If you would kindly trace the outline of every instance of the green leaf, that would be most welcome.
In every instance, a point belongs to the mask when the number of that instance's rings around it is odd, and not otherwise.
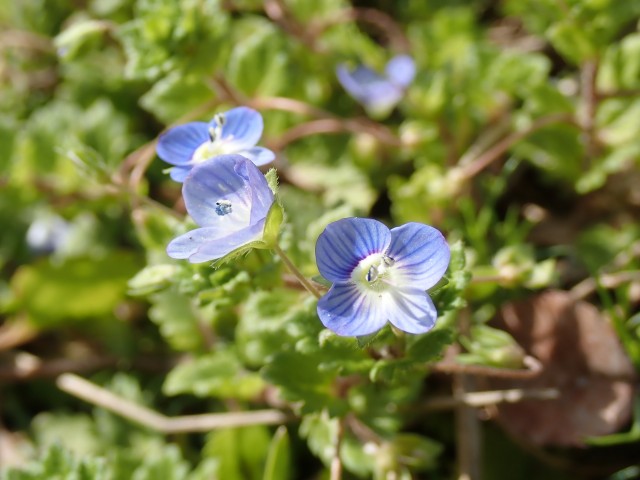
[[[359,370],[366,368],[368,360],[360,349],[358,349],[354,339],[344,339],[353,342],[350,346],[341,345],[339,341],[326,343],[320,349],[317,342],[310,338],[298,342],[295,350],[287,350],[276,353],[262,370],[262,375],[266,380],[279,388],[283,398],[299,404],[303,413],[326,409],[333,415],[338,415],[346,409],[346,401],[340,397],[336,383],[338,376],[344,368],[348,373],[350,369]]]
[[[423,363],[431,362],[441,357],[445,348],[453,343],[455,335],[453,330],[446,328],[437,328],[432,331],[420,336],[409,337],[416,340],[411,341],[407,348],[407,356],[416,362]]]
[[[209,458],[215,458],[218,462],[218,478],[228,480],[262,480],[270,444],[271,437],[267,428],[263,426],[251,426],[234,429],[219,429],[209,435],[202,454]]]
[[[64,322],[84,320],[112,314],[113,309],[124,299],[127,281],[139,267],[139,259],[129,252],[114,252],[100,259],[86,258],[70,259],[60,264],[54,264],[45,259],[34,264],[20,267],[11,279],[11,286],[17,301],[17,306],[27,312],[34,323],[41,327],[50,327]]]
[[[593,44],[584,28],[570,21],[563,21],[555,24],[547,31],[547,36],[554,47],[569,60],[578,65],[587,60],[594,58],[597,52],[596,48]]]
[[[236,332],[236,342],[240,356],[246,364],[252,367],[261,367],[274,355],[286,349],[292,348],[296,341],[302,338],[317,335],[322,327],[317,318],[315,307],[315,302],[306,295],[291,290],[278,288],[271,291],[257,291],[251,294],[245,303]]]
[[[407,433],[403,433],[397,435],[392,441],[390,445],[394,455],[399,463],[419,471],[426,470],[436,467],[436,458],[443,452],[443,447],[440,443],[425,437],[415,434]]]
[[[33,461],[22,467],[8,470],[6,480],[62,480],[66,479],[83,480],[111,480],[112,469],[104,459],[93,457],[83,457],[82,460],[78,460],[68,451],[58,444],[54,444],[48,448],[41,459],[37,461]]]
[[[145,458],[142,464],[132,473],[131,480],[181,480],[185,479],[189,471],[189,464],[183,457],[179,448],[175,445],[167,445],[159,455],[151,455]]]
[[[285,40],[273,24],[259,17],[250,17],[236,23],[234,36],[235,40],[225,72],[228,80],[243,92],[249,94],[277,95],[294,86],[288,80],[291,74],[289,63],[288,49]]]
[[[153,114],[162,122],[170,124],[209,101],[213,98],[213,93],[200,75],[186,75],[182,72],[173,72],[168,75],[159,79],[148,92],[141,97],[140,103],[145,109]]]
[[[103,35],[110,27],[109,23],[97,20],[86,20],[74,23],[67,28],[54,38],[54,44],[58,51],[59,56],[66,61],[73,60],[76,55],[78,55],[86,44]]]
[[[152,305],[149,311],[149,318],[158,326],[163,337],[174,349],[184,351],[193,351],[203,347],[202,334],[198,326],[198,321],[195,308],[189,298],[173,289],[169,289],[158,293],[152,294],[150,298]]]
[[[286,480],[291,478],[291,463],[290,442],[287,430],[284,426],[280,426],[276,431],[271,441],[262,480]]]
[[[133,296],[146,296],[150,294],[164,289],[171,285],[173,278],[179,270],[179,267],[173,264],[163,264],[159,265],[150,265],[144,268],[128,281],[128,293]]]
[[[201,397],[235,398],[248,400],[256,397],[265,387],[264,383],[258,373],[246,371],[232,349],[225,349],[208,354],[177,366],[167,375],[163,387],[164,393],[168,395],[191,394]]]

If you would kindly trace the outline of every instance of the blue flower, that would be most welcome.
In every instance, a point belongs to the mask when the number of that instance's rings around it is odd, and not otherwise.
[[[267,216],[274,201],[274,195],[261,171],[248,159],[240,155],[231,154],[219,156],[194,166],[182,185],[183,196],[188,213],[200,227],[176,238],[167,246],[167,252],[170,257],[178,259],[188,259],[192,263],[204,262],[220,258],[248,244],[262,240]]]
[[[372,219],[346,218],[329,224],[319,237],[316,246],[316,261],[321,275],[333,283],[327,294],[318,301],[317,311],[320,319],[325,326],[339,335],[348,336],[360,336],[372,333],[380,329],[388,322],[403,331],[416,334],[427,332],[434,326],[438,313],[426,291],[440,280],[449,265],[450,250],[442,234],[435,228],[420,223],[409,223],[390,230],[380,222]]]
[[[392,110],[402,98],[406,89],[413,80],[416,71],[413,59],[407,55],[400,55],[390,59],[385,68],[385,74],[381,75],[367,67],[361,65],[351,72],[344,64],[337,67],[337,75],[340,82],[347,92],[355,99],[364,106],[367,111],[374,116],[384,116]]]
[[[176,166],[170,171],[171,178],[182,183],[194,166],[218,155],[235,153],[240,154],[249,159],[255,164],[259,166],[266,164],[274,160],[275,156],[271,150],[255,146],[261,137],[263,129],[263,121],[260,113],[247,107],[237,107],[226,112],[217,114],[209,123],[203,122],[192,122],[172,128],[160,136],[157,146],[157,154],[162,160]]]

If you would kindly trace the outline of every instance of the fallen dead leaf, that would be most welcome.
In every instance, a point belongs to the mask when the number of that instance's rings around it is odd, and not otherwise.
[[[538,359],[542,365],[541,373],[534,378],[524,380],[510,379],[489,379],[491,388],[557,388],[561,396],[554,400],[529,400],[514,404],[504,404],[496,407],[497,419],[509,434],[537,446],[582,446],[586,437],[610,434],[622,428],[630,419],[632,409],[634,368],[618,340],[616,333],[603,315],[593,305],[583,301],[576,301],[565,291],[548,291],[525,300],[505,305],[492,324],[509,332],[528,354]]]

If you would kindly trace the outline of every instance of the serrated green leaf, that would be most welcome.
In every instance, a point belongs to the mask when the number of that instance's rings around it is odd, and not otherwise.
[[[244,362],[251,367],[261,367],[274,355],[284,350],[291,349],[299,339],[317,335],[322,327],[317,318],[315,307],[315,302],[299,292],[286,289],[275,289],[271,291],[257,291],[251,294],[245,303],[236,332],[236,340],[239,352]]]
[[[445,348],[454,342],[455,336],[452,330],[444,328],[436,328],[435,330],[412,338],[416,338],[407,346],[407,356],[412,360],[416,362],[423,363],[431,362],[437,359],[442,355]]]
[[[167,375],[163,387],[164,393],[168,395],[193,394],[199,397],[209,397],[247,399],[255,398],[265,387],[264,383],[258,373],[246,371],[243,367],[236,354],[229,348],[204,355],[191,361],[178,365]]]
[[[319,411],[325,409],[338,412],[345,408],[344,400],[337,398],[334,386],[334,381],[337,376],[337,372],[326,369],[319,369],[318,366],[321,362],[334,360],[320,350],[313,352],[303,353],[296,351],[285,351],[275,354],[270,361],[261,371],[263,376],[266,380],[279,388],[283,397],[287,400],[301,404],[303,412]]]
[[[186,75],[182,72],[173,72],[168,75],[159,79],[148,92],[141,97],[140,104],[148,111],[155,115],[158,119],[166,124],[171,124],[193,110],[212,100],[213,93],[202,77],[198,75]]]
[[[175,350],[190,351],[197,350],[203,346],[202,334],[198,326],[198,319],[190,299],[173,289],[169,289],[158,293],[152,294],[150,298],[152,305],[149,311],[149,318],[158,326],[163,337]]]

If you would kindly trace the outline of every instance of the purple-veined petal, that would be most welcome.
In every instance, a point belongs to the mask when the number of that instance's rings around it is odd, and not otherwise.
[[[248,107],[237,107],[224,113],[224,123],[221,128],[220,139],[215,140],[224,142],[226,151],[232,150],[237,152],[249,149],[257,144],[262,134],[263,128],[263,120],[260,113]],[[214,128],[217,124],[215,116],[211,123]]]
[[[408,87],[414,79],[416,71],[415,63],[411,57],[407,55],[398,55],[391,59],[387,64],[385,70],[388,79],[395,85],[402,88]]]
[[[183,196],[187,210],[196,223],[201,226],[225,225],[225,228],[236,230],[250,225],[252,194],[253,185],[248,183],[245,177],[238,175],[238,169],[244,165],[247,169],[258,169],[250,161],[239,155],[220,155],[193,167],[183,185]],[[217,202],[222,200],[229,201],[231,205],[231,213],[224,215],[219,215]]]
[[[423,290],[427,290],[439,281],[448,267],[450,258],[450,249],[443,235],[436,229],[427,225],[411,222],[391,230],[391,240],[387,255],[395,261],[393,268],[394,272],[394,277],[397,281],[399,287],[410,285]]]
[[[361,290],[354,284],[334,284],[327,293],[318,301],[317,310],[320,319],[324,326],[339,335],[346,336],[359,336],[371,334],[384,326],[387,320],[384,309],[379,307],[380,299],[376,292],[371,291],[367,292]]]
[[[329,224],[320,235],[317,241],[315,250],[318,269],[322,276],[332,282],[348,281],[353,270],[361,260],[372,254],[384,251],[390,243],[391,235],[388,228],[380,222],[372,219],[360,218],[345,218]]]
[[[265,222],[263,221],[243,229],[229,233],[214,227],[208,227],[196,229],[182,235],[171,241],[167,247],[167,254],[171,257],[177,259],[187,259],[192,263],[199,263],[214,260],[220,258],[252,241],[260,239],[263,231]]]
[[[170,176],[174,181],[182,183],[186,178],[190,172],[192,168],[190,165],[185,167],[181,166],[177,166],[170,169]]]
[[[408,333],[415,334],[419,334],[427,332],[434,327],[437,317],[437,311],[431,299],[426,292],[418,288],[406,288],[400,289],[394,288],[390,288],[383,297],[383,301],[384,305],[381,309],[385,310],[390,323],[399,329]]]
[[[156,149],[158,156],[166,162],[174,165],[183,166],[188,164],[191,160],[193,154],[198,147],[204,143],[209,141],[208,124],[204,122],[192,122],[186,124],[174,127],[165,132],[159,137]]]
[[[274,196],[264,176],[257,167],[249,161],[238,162],[235,167],[236,173],[244,179],[247,185],[251,185],[251,201],[250,224],[253,224],[260,220],[264,219],[267,215],[270,208],[274,201]]]
[[[262,147],[254,147],[247,150],[238,152],[237,153],[247,158],[252,161],[255,165],[260,166],[265,165],[271,162],[275,159],[275,154],[270,150],[266,148]]]

